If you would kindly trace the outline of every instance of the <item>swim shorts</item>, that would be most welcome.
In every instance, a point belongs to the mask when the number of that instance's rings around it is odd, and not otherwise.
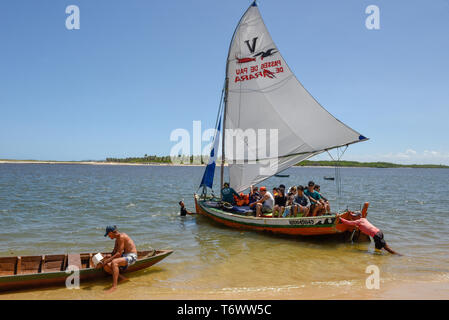
[[[264,205],[262,207],[262,213],[270,213],[272,212],[272,208],[268,206]]]
[[[127,269],[127,267],[133,265],[137,260],[137,254],[133,253],[126,253],[122,254],[122,257],[126,259],[127,263],[127,265],[125,266],[121,266],[118,268],[123,271]]]
[[[380,250],[381,249],[385,247],[386,243],[384,239],[384,236],[382,232],[380,231],[374,235],[373,239],[375,243],[375,248]]]

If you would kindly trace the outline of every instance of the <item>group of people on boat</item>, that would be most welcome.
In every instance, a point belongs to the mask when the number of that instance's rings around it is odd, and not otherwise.
[[[307,187],[300,185],[290,187],[286,192],[286,186],[282,184],[278,187],[274,187],[270,193],[265,186],[259,188],[256,186],[251,186],[249,194],[238,193],[226,183],[221,191],[222,201],[226,202],[234,206],[249,206],[249,212],[255,214],[256,217],[265,216],[271,214],[272,217],[280,217],[317,216],[331,213],[329,201],[321,194],[320,186],[309,180]]]
[[[290,187],[287,193],[283,184],[278,187],[274,187],[272,194],[263,186],[259,188],[256,186],[251,186],[249,195],[238,193],[226,183],[221,191],[222,201],[227,202],[235,206],[249,206],[251,212],[255,212],[255,217],[269,217],[268,213],[273,217],[297,217],[316,216],[326,214],[331,214],[329,202],[321,193],[320,186],[309,180],[306,188],[301,185]],[[378,250],[384,249],[393,254],[398,254],[386,244],[382,231],[373,225],[359,213],[351,213],[348,220],[341,217],[343,214],[336,214],[337,220],[344,224],[356,227],[363,233],[372,237],[375,243],[375,248]]]

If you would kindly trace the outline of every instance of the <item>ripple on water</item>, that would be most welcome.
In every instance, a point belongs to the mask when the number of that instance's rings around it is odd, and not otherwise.
[[[288,186],[316,180],[333,207],[358,209],[363,202],[370,201],[369,220],[383,230],[387,242],[396,250],[406,255],[402,257],[374,253],[372,243],[344,243],[328,240],[282,238],[223,227],[203,217],[179,217],[179,200],[183,199],[190,210],[194,209],[192,193],[197,187],[204,168],[197,167],[14,165],[0,165],[0,226],[6,226],[0,234],[0,255],[20,254],[25,255],[67,252],[95,252],[113,249],[113,240],[103,237],[105,225],[113,224],[132,236],[139,248],[173,248],[175,252],[155,268],[138,275],[138,284],[127,284],[125,291],[145,297],[148,292],[167,292],[198,289],[207,292],[280,292],[305,288],[351,288],[364,285],[366,266],[378,265],[385,281],[417,278],[447,281],[449,265],[448,255],[449,239],[447,228],[449,222],[448,199],[440,195],[448,193],[449,170],[421,170],[342,168],[343,196],[337,201],[335,182],[323,180],[323,176],[333,175],[333,168],[292,168],[288,170],[289,178],[270,178],[264,184],[270,187],[282,183]],[[90,286],[92,297],[100,297],[104,284]],[[417,195],[408,190],[439,190]],[[91,296],[81,292],[79,298]]]

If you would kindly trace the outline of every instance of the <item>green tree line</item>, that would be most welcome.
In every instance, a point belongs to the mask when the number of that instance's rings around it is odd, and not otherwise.
[[[384,162],[368,162],[346,161],[332,161],[320,160],[318,161],[308,160],[297,163],[296,166],[328,166],[333,167],[337,166],[346,167],[360,167],[383,168],[449,168],[449,166],[432,164],[415,164],[407,165]],[[142,157],[113,158],[106,158],[106,162],[133,163],[165,163],[167,164],[172,163],[171,156],[166,156],[148,155],[146,154]],[[208,160],[208,156],[192,156],[190,158],[190,163],[195,164],[207,164]],[[178,158],[182,158],[181,154]],[[218,163],[222,160],[218,159]]]

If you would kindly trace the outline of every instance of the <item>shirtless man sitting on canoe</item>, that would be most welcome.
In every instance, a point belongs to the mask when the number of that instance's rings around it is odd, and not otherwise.
[[[113,276],[113,283],[112,288],[107,291],[112,292],[116,290],[119,276],[121,280],[129,280],[123,276],[119,274],[120,270],[123,271],[127,269],[127,267],[135,263],[137,259],[137,251],[134,242],[127,234],[119,232],[116,226],[107,226],[105,236],[109,236],[110,239],[115,239],[115,245],[111,255],[106,255],[99,265],[96,267],[102,266],[105,271]]]

